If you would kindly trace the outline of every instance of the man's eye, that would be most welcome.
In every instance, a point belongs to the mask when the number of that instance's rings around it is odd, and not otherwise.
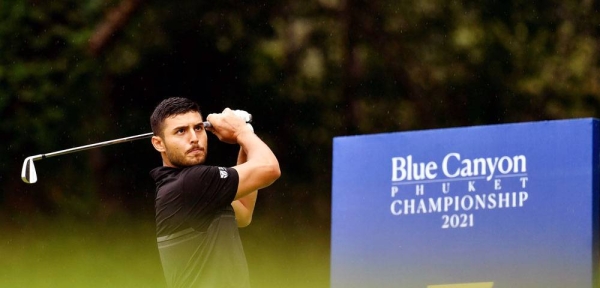
[[[186,131],[183,129],[177,129],[176,132],[178,134],[182,134]]]
[[[203,127],[202,125],[198,125],[193,128],[197,131],[202,131]]]

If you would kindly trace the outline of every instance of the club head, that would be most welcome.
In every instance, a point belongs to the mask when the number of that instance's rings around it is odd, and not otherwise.
[[[22,180],[26,183],[32,184],[37,182],[37,175],[34,164],[34,158],[37,156],[32,156],[26,158],[23,164],[21,176]]]

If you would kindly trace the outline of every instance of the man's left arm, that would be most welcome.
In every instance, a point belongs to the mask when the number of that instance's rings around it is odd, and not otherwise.
[[[250,193],[245,196],[234,201],[231,204],[235,212],[235,215],[238,227],[244,227],[248,226],[251,222],[254,209],[257,197],[257,190]],[[237,165],[247,162],[247,158],[245,152],[240,148],[237,161]]]

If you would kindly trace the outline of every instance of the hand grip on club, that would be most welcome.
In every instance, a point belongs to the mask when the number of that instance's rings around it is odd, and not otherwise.
[[[234,114],[245,121],[246,123],[250,124],[252,121],[252,115],[246,111],[242,110],[233,110]],[[204,128],[208,128],[212,127],[212,125],[209,121],[205,121],[203,122]]]

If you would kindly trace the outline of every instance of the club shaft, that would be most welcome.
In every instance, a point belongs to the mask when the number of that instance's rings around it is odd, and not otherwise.
[[[143,139],[149,138],[153,136],[152,132],[147,133],[116,139],[97,143],[81,146],[43,154],[35,155],[30,158],[35,161],[51,157],[77,152],[111,145]],[[213,126],[206,120],[203,124],[205,128]]]
[[[120,143],[133,141],[152,137],[154,133],[148,133],[127,137],[112,140],[91,144],[62,150],[34,156],[33,160],[38,160],[51,157],[77,152],[95,148],[107,146]]]

